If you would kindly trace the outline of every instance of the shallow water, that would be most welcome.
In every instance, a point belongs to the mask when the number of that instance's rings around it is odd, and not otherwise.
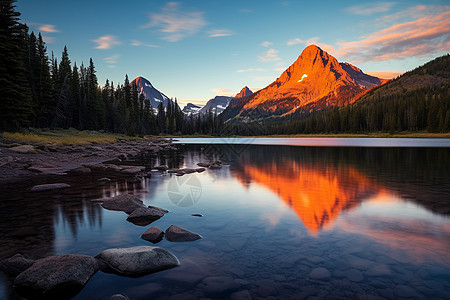
[[[20,252],[35,259],[57,254],[77,253],[94,256],[106,248],[152,245],[139,236],[152,224],[165,230],[173,223],[202,235],[202,240],[184,243],[173,243],[163,240],[158,245],[174,253],[182,263],[179,267],[138,278],[130,278],[98,272],[74,299],[107,299],[115,293],[124,293],[131,299],[164,299],[229,298],[238,299],[274,297],[280,299],[334,298],[339,299],[374,297],[390,299],[408,298],[421,299],[450,299],[450,189],[450,148],[344,147],[295,147],[291,146],[218,144],[188,145],[178,144],[178,150],[140,157],[134,164],[145,164],[150,170],[153,165],[167,164],[171,167],[195,167],[198,162],[221,159],[223,168],[178,177],[154,172],[151,178],[132,183],[121,177],[104,184],[97,182],[100,174],[58,177],[37,177],[29,181],[0,187],[0,260]],[[171,212],[148,226],[143,227],[127,222],[125,213],[106,210],[89,200],[129,192],[139,196],[146,204],[166,208]],[[56,191],[33,193],[28,190],[35,183],[68,182],[73,188]],[[5,275],[0,275],[0,299],[19,299]],[[198,212],[204,217],[192,217]]]

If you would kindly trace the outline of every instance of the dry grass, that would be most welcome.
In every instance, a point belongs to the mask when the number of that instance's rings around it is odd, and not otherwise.
[[[119,140],[137,140],[140,138],[130,137],[125,135],[104,133],[92,131],[81,131],[74,129],[70,129],[46,130],[36,129],[26,133],[17,133],[3,132],[3,143],[33,144],[38,145],[77,145],[98,144],[113,143]]]

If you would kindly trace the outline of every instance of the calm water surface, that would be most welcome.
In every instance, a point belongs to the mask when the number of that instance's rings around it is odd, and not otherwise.
[[[186,243],[173,243],[163,240],[158,245],[174,253],[182,263],[179,267],[138,278],[130,278],[98,272],[74,299],[107,299],[115,293],[124,293],[131,299],[195,299],[202,298],[225,299],[313,299],[320,298],[347,299],[351,298],[392,299],[450,299],[450,147],[435,146],[441,141],[427,140],[430,147],[383,147],[379,146],[357,147],[333,147],[334,140],[327,141],[327,147],[309,147],[244,144],[215,144],[203,139],[203,144],[189,145],[182,139],[176,150],[142,157],[133,163],[146,165],[150,169],[157,164],[167,164],[171,167],[196,167],[197,162],[221,159],[223,168],[178,177],[154,171],[151,178],[132,183],[120,177],[106,184],[98,183],[99,174],[57,177],[37,177],[29,181],[0,186],[0,260],[19,252],[35,259],[57,254],[80,253],[94,256],[106,248],[152,245],[139,236],[152,225],[165,229],[175,224],[201,234],[204,239]],[[112,196],[124,192],[134,193],[148,204],[170,209],[170,213],[148,226],[143,227],[127,222],[125,213],[105,210],[90,199]],[[46,182],[68,182],[73,188],[50,192],[33,193],[28,190],[32,185]],[[20,299],[8,278],[0,272],[0,299]],[[204,217],[192,217],[192,213],[201,213]]]

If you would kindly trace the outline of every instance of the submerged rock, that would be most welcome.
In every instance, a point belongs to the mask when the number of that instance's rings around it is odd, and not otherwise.
[[[179,242],[192,241],[197,240],[202,238],[199,234],[191,232],[185,229],[175,225],[172,225],[166,230],[165,235],[167,240],[173,242]]]
[[[13,276],[16,276],[24,271],[33,265],[35,261],[30,259],[25,258],[22,254],[17,254],[7,259],[0,261],[0,270],[1,270],[6,273]]]
[[[139,276],[175,267],[179,265],[179,262],[175,255],[164,249],[159,247],[147,246],[136,246],[138,247],[107,249],[95,257],[107,265],[111,270],[105,268],[105,271],[111,271],[118,273],[119,275],[132,276]]]
[[[127,214],[131,214],[135,210],[139,208],[145,207],[143,201],[134,196],[130,194],[123,194],[110,198],[105,198],[90,200],[93,202],[102,202],[102,207],[109,210],[122,211],[126,212]]]
[[[63,183],[55,183],[51,184],[48,184],[36,185],[31,188],[31,191],[42,191],[56,189],[71,187],[69,184]]]
[[[47,296],[60,293],[66,297],[78,293],[91,277],[98,271],[99,267],[98,261],[94,258],[89,256],[69,254],[49,257],[36,261],[33,265],[18,275],[13,284],[23,293],[32,295],[36,298],[37,294]]]
[[[330,273],[327,269],[322,267],[319,267],[314,269],[310,272],[309,277],[312,279],[322,280],[326,280],[330,278],[331,274]]]
[[[161,229],[155,226],[153,226],[147,230],[142,234],[141,238],[145,240],[149,241],[153,243],[157,243],[163,239],[164,233]]]

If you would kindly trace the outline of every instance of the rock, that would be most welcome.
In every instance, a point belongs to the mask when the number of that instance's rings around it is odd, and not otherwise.
[[[42,191],[56,189],[71,187],[69,184],[63,183],[55,183],[51,184],[48,184],[36,185],[31,188],[31,191]]]
[[[128,216],[127,221],[132,222],[143,222],[148,221],[152,222],[160,218],[165,214],[162,209],[144,207],[140,207],[135,210]]]
[[[110,178],[102,177],[104,178],[99,178],[98,181],[103,182],[109,182],[112,180]]]
[[[209,163],[201,162],[196,164],[198,165],[196,166],[202,167],[209,168],[211,164]]]
[[[134,175],[132,174],[137,174],[142,172],[145,171],[145,167],[143,166],[121,166],[124,168],[121,171],[121,173],[129,174]]]
[[[221,164],[221,162],[217,161],[215,162],[214,162],[208,167],[211,169],[218,169],[222,167]]]
[[[164,233],[161,229],[155,226],[153,226],[147,230],[142,234],[141,238],[145,240],[149,241],[153,243],[157,243],[163,239]]]
[[[203,217],[203,215],[201,214],[191,214],[191,216],[199,217]]]
[[[182,169],[170,169],[166,171],[169,173],[177,173],[182,172]]]
[[[112,296],[108,299],[111,300],[128,300],[130,299],[126,296],[121,294],[116,294]]]
[[[231,278],[222,276],[214,276],[205,278],[202,282],[205,286],[203,287],[203,291],[206,297],[212,297],[218,297],[216,296],[223,297],[227,293],[231,293],[235,291],[240,288],[240,284]]]
[[[322,267],[321,267],[313,269],[310,273],[309,276],[311,279],[324,280],[329,279],[331,275],[329,271],[326,269]]]
[[[186,168],[182,169],[183,172],[187,174],[195,173],[196,171],[196,169],[189,168]]]
[[[165,171],[169,169],[168,166],[164,165],[159,165],[161,166],[156,166],[152,168],[160,171]]]
[[[121,275],[132,276],[137,276],[144,275],[166,269],[172,268],[179,265],[178,259],[171,253],[163,248],[148,246],[136,246],[138,247],[109,249],[102,252],[98,255],[96,257],[114,271]]]
[[[189,231],[180,227],[175,225],[171,225],[166,231],[165,235],[167,240],[173,242],[178,242],[193,241],[202,238],[201,236],[195,233]]]
[[[89,168],[93,171],[112,171],[119,172],[123,169],[122,168],[116,165],[112,164],[95,164],[93,165],[82,165],[85,167]]]
[[[19,153],[35,153],[36,151],[34,147],[35,146],[29,145],[19,145],[21,146],[17,146],[9,148],[9,150]]]
[[[72,168],[71,172],[80,174],[84,174],[91,173],[91,169],[84,167],[81,167],[73,169]]]
[[[243,291],[236,292],[231,295],[230,299],[233,300],[251,300],[253,299],[249,291],[247,290],[241,290]]]
[[[122,211],[128,214],[130,214],[135,210],[139,208],[145,207],[142,201],[136,197],[130,194],[123,194],[110,198],[105,198],[90,200],[96,202],[103,202],[102,207],[109,210]]]
[[[7,259],[0,261],[0,270],[1,270],[10,275],[15,276],[16,276],[24,271],[33,265],[35,261],[30,259],[25,258],[22,254],[17,254]]]
[[[353,282],[362,282],[364,279],[362,273],[358,270],[355,269],[351,269],[344,272],[346,278]]]
[[[368,269],[365,274],[367,276],[374,277],[378,277],[391,276],[392,274],[390,269],[389,266],[381,264],[382,265],[375,265]]]
[[[206,169],[202,167],[203,168],[198,168],[194,169],[196,170],[196,172],[200,173],[205,171]]]
[[[82,255],[68,254],[70,255],[61,255],[48,257],[37,261],[30,267],[18,275],[13,283],[19,290],[25,294],[29,294],[35,297],[37,293],[46,296],[62,293],[66,296],[77,294],[88,281],[99,269],[98,261],[93,257]]]

